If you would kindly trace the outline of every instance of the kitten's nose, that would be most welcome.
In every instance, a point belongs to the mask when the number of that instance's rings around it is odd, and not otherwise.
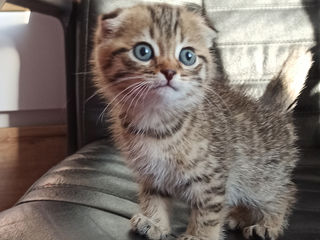
[[[168,81],[172,80],[173,77],[176,73],[176,71],[170,69],[167,69],[159,71],[165,76]]]

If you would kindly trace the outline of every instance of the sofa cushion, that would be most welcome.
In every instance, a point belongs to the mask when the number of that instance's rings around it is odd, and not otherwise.
[[[49,239],[60,240],[113,239],[117,240],[136,239],[143,239],[130,231],[129,220],[133,214],[139,211],[137,200],[137,185],[134,181],[130,170],[124,165],[124,160],[115,149],[105,139],[86,146],[75,154],[69,157],[53,168],[35,183],[19,201],[16,206],[0,214],[0,240],[8,240],[38,240]],[[281,239],[288,240],[313,240],[320,239],[320,166],[320,149],[311,149],[303,151],[300,163],[294,175],[294,179],[299,189],[298,202],[290,219],[290,226]],[[185,230],[189,214],[189,210],[185,204],[175,201],[171,212],[173,233],[170,238],[174,238]],[[239,233],[228,232],[226,240],[243,239]]]

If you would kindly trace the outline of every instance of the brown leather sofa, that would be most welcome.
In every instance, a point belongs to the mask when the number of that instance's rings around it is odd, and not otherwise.
[[[94,92],[91,81],[90,67],[88,62],[92,46],[91,37],[99,14],[120,6],[125,6],[139,1],[109,0],[83,0],[75,2],[67,0],[10,0],[10,2],[22,5],[36,11],[57,17],[65,29],[67,74],[69,144],[70,156],[54,167],[38,180],[14,206],[0,214],[0,240],[114,240],[144,239],[130,231],[129,218],[138,211],[137,198],[137,186],[131,176],[130,170],[124,166],[123,160],[112,144],[106,130],[107,124],[97,120],[105,105],[96,97],[89,98]],[[232,84],[245,84],[252,95],[259,96],[272,76],[278,69],[290,49],[301,46],[313,46],[314,58],[315,62],[310,74],[306,88],[300,98],[295,113],[296,123],[300,139],[298,144],[301,149],[301,160],[294,174],[294,180],[299,187],[298,200],[290,220],[290,225],[281,240],[320,240],[320,79],[319,49],[320,29],[320,3],[316,0],[244,0],[240,1],[228,0],[193,0],[204,6],[210,19],[219,31],[219,37],[217,44],[225,70],[230,76]],[[176,201],[172,215],[173,234],[168,238],[172,239],[185,229],[188,217],[188,208],[183,204]],[[242,239],[241,234],[227,232],[226,239]]]

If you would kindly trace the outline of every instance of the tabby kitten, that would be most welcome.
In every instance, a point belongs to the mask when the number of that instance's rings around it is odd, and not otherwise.
[[[210,51],[216,32],[199,12],[182,7],[163,4],[154,5],[137,5],[130,8],[120,9],[100,17],[95,39],[95,46],[93,54],[93,63],[96,75],[95,83],[99,91],[109,104],[114,139],[127,160],[127,164],[133,169],[140,187],[139,195],[141,211],[131,219],[132,229],[151,239],[164,239],[170,232],[168,211],[171,198],[178,198],[186,202],[192,209],[191,217],[186,233],[180,236],[179,240],[221,239],[224,223],[231,229],[241,228],[245,237],[249,238],[254,232],[263,238],[268,236],[272,239],[276,239],[286,225],[288,215],[294,201],[295,187],[291,180],[291,174],[298,158],[295,143],[296,139],[290,113],[287,109],[294,101],[303,87],[306,76],[311,64],[311,53],[304,50],[294,52],[284,65],[279,75],[270,83],[264,96],[259,100],[253,100],[224,83],[218,73],[215,52]]]

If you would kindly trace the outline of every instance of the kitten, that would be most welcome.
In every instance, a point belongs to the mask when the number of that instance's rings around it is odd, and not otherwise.
[[[95,38],[95,47],[93,53],[93,63],[96,76],[94,80],[98,90],[109,104],[114,139],[135,174],[140,187],[139,196],[141,211],[131,219],[132,229],[151,239],[164,239],[170,232],[168,211],[171,198],[177,198],[186,202],[192,209],[190,221],[185,234],[179,236],[179,240],[221,239],[224,223],[231,229],[241,228],[245,237],[249,238],[254,232],[263,238],[268,236],[272,239],[276,239],[286,225],[289,212],[294,202],[295,187],[290,178],[299,156],[295,144],[296,138],[289,108],[299,95],[311,64],[311,53],[304,50],[295,51],[287,60],[278,76],[273,79],[261,99],[253,100],[222,81],[217,65],[216,53],[210,50],[216,32],[199,12],[180,6],[174,6],[163,4],[137,5],[130,8],[120,9],[100,17]]]

